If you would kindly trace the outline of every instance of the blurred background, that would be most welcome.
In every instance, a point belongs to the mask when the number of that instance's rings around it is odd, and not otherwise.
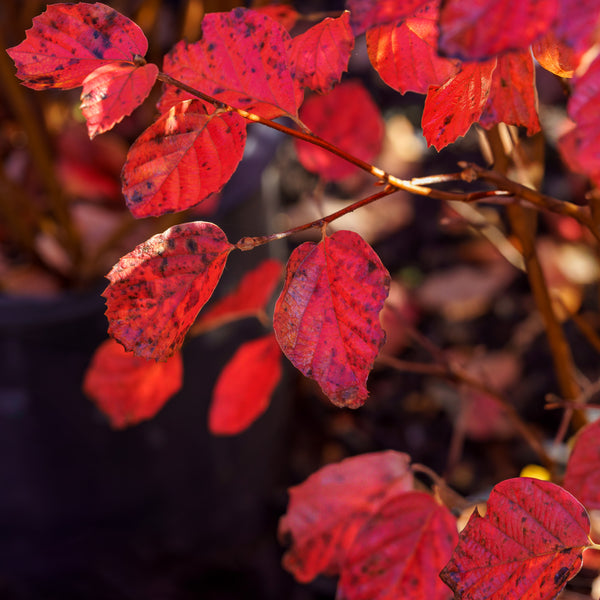
[[[298,164],[291,139],[251,124],[244,160],[221,194],[184,213],[137,221],[128,214],[120,190],[120,172],[130,145],[155,117],[159,85],[145,104],[109,132],[89,141],[79,107],[79,90],[33,91],[18,84],[11,59],[2,51],[0,67],[0,598],[12,600],[124,599],[333,599],[336,581],[325,577],[301,586],[279,566],[284,549],[277,539],[277,521],[287,508],[287,490],[327,463],[365,452],[396,449],[445,476],[459,492],[477,500],[498,480],[518,475],[526,465],[540,461],[489,394],[437,376],[418,366],[451,359],[490,390],[506,398],[549,447],[560,423],[560,412],[543,410],[545,394],[558,392],[543,328],[523,274],[505,259],[512,240],[498,206],[456,206],[397,194],[337,221],[333,226],[357,231],[374,247],[394,278],[389,299],[381,317],[389,339],[369,381],[370,398],[360,411],[340,410],[329,403],[316,386],[288,365],[266,413],[240,436],[212,437],[207,431],[207,411],[217,374],[241,343],[267,331],[257,320],[245,319],[190,340],[184,348],[184,386],[153,419],[117,432],[81,390],[81,381],[94,351],[107,336],[103,301],[104,277],[118,258],[152,235],[182,220],[215,221],[231,239],[280,231],[332,212],[372,192],[369,175],[357,174],[335,184],[322,184]],[[584,233],[575,222],[542,215],[539,220],[539,251],[583,379],[593,382],[598,376],[596,339],[598,266]],[[440,153],[427,148],[420,131],[423,97],[412,94],[401,95],[387,87],[369,65],[363,38],[358,38],[348,76],[361,78],[383,113],[387,135],[377,165],[402,178],[456,172],[459,159],[485,164],[477,130]],[[546,135],[529,139],[530,168],[550,195],[582,204],[588,183],[563,168],[554,144],[566,123],[564,86],[553,76],[538,70],[540,115]],[[149,40],[148,61],[157,62],[180,39],[198,40],[203,13],[226,10],[245,3],[201,0],[124,0],[107,3],[140,24]],[[285,261],[294,245],[310,238],[311,234],[231,256],[214,299],[233,289],[242,275],[269,255]],[[0,36],[4,49],[18,44],[47,2],[5,0],[0,7]],[[296,2],[293,7],[305,15],[342,11],[344,2]],[[302,31],[312,21],[301,19],[292,33]],[[564,461],[566,446],[552,446]],[[588,333],[571,318],[579,313]]]

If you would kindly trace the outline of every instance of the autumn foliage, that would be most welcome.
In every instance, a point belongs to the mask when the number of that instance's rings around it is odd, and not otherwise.
[[[505,201],[522,269],[527,272],[549,336],[568,421],[574,412],[577,388],[552,302],[538,276],[539,266],[522,211],[532,209],[573,219],[591,240],[600,241],[598,197],[592,190],[588,207],[546,196],[515,174],[523,162],[519,139],[541,131],[535,84],[535,62],[566,81],[571,128],[557,141],[564,161],[573,170],[600,184],[600,57],[589,51],[598,41],[600,4],[575,0],[494,0],[396,1],[347,0],[344,13],[320,18],[297,34],[294,26],[303,16],[286,6],[205,14],[199,42],[178,42],[164,58],[162,69],[144,59],[149,44],[137,24],[103,3],[52,4],[36,18],[22,43],[8,50],[23,84],[34,89],[81,87],[81,108],[91,138],[111,129],[144,102],[158,80],[164,84],[155,121],[131,144],[122,173],[122,194],[135,218],[166,215],[195,207],[223,189],[243,158],[248,123],[271,127],[292,136],[300,165],[326,182],[339,182],[363,170],[376,186],[372,194],[339,211],[282,232],[231,242],[217,224],[202,221],[182,222],[147,240],[121,258],[109,273],[105,296],[111,339],[98,349],[83,386],[117,429],[152,417],[182,385],[181,349],[187,339],[240,318],[257,317],[269,331],[239,347],[216,380],[208,426],[215,435],[235,435],[251,425],[266,410],[281,376],[283,355],[336,406],[356,409],[368,401],[368,377],[387,337],[380,316],[390,290],[390,274],[371,246],[354,231],[327,232],[328,225],[346,214],[400,191],[466,205],[485,199]],[[600,509],[600,422],[582,423],[562,482],[541,444],[483,378],[449,360],[436,374],[469,387],[481,410],[508,418],[548,466],[553,482],[522,477],[500,481],[490,493],[484,516],[475,508],[459,535],[456,515],[466,507],[448,500],[455,497],[441,478],[430,474],[432,490],[413,476],[427,471],[404,454],[390,451],[357,456],[323,468],[290,491],[289,511],[280,520],[279,535],[287,550],[282,564],[304,583],[321,574],[339,576],[338,600],[450,598],[555,598],[581,567],[585,550],[593,546],[587,510]],[[497,171],[463,163],[458,175],[402,180],[372,164],[384,144],[383,117],[361,80],[344,77],[357,37],[364,34],[370,63],[390,89],[425,95],[421,126],[427,145],[440,150],[465,135],[474,124],[488,132]],[[248,250],[309,228],[320,232],[320,241],[303,243],[292,251],[286,265],[270,258],[248,273],[235,289],[201,313],[216,288],[231,252]],[[514,152],[498,153],[498,131],[507,133]],[[489,185],[484,189],[457,191],[476,181]],[[433,187],[445,181],[457,183],[450,192]]]

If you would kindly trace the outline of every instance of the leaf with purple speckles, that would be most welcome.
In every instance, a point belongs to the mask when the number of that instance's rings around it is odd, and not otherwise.
[[[155,64],[148,64],[137,66],[121,62],[115,62],[98,68],[84,79],[81,100],[81,110],[86,119],[90,138],[109,130],[126,116],[132,113],[146,98],[150,92],[156,80],[158,69]]]
[[[97,68],[115,61],[128,61],[134,66],[134,56],[144,56],[148,47],[147,40],[139,26],[115,10],[101,3],[90,4],[81,2],[74,4],[50,4],[45,12],[33,19],[33,26],[26,33],[26,39],[18,45],[7,50],[17,67],[17,75],[26,86],[34,89],[57,88],[69,89],[81,86],[88,75]]]
[[[109,334],[135,355],[150,359],[165,360],[181,347],[185,336],[200,310],[209,299],[220,278],[229,253],[233,248],[220,228],[209,222],[192,222],[174,226],[162,233],[154,236],[120,259],[107,276],[110,283],[102,295],[106,298],[107,308],[106,315],[109,321]]]
[[[165,113],[139,137],[130,149],[122,174],[123,192],[129,209],[136,218],[159,215],[184,210],[197,204],[213,193],[219,191],[232,175],[242,157],[246,138],[246,121],[237,115],[228,113],[208,115],[201,101],[187,100],[173,107]]]
[[[385,334],[379,322],[379,313],[388,294],[390,279],[389,274],[374,251],[358,234],[348,231],[339,231],[317,243],[307,242],[295,249],[288,262],[284,287],[275,307],[274,326],[277,339],[283,351],[293,364],[306,376],[316,380],[330,400],[338,406],[355,408],[363,404],[367,396],[366,380],[376,357],[385,340]]]
[[[207,13],[202,24],[202,38],[191,45],[182,40],[165,56],[163,71],[197,89],[235,107],[249,111],[269,119],[284,115],[295,117],[303,98],[303,89],[292,75],[289,64],[288,49],[292,38],[281,24],[267,16],[252,10],[237,8],[228,13]],[[172,86],[167,86],[158,106],[162,113],[180,101],[194,96]]]

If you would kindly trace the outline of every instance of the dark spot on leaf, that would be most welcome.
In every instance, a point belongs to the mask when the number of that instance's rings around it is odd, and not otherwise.
[[[188,250],[192,253],[196,253],[198,248],[196,241],[192,238],[188,238],[185,243],[186,246]]]
[[[554,579],[554,584],[558,586],[558,585],[562,585],[566,580],[568,576],[569,570],[567,567],[563,567],[555,574]]]

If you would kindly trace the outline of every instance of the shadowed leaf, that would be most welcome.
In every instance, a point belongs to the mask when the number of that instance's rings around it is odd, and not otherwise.
[[[346,8],[351,12],[351,24],[354,34],[357,36],[369,29],[369,28],[390,23],[413,16],[416,11],[422,6],[427,4],[428,0],[403,0],[401,3],[396,0],[346,0]]]

